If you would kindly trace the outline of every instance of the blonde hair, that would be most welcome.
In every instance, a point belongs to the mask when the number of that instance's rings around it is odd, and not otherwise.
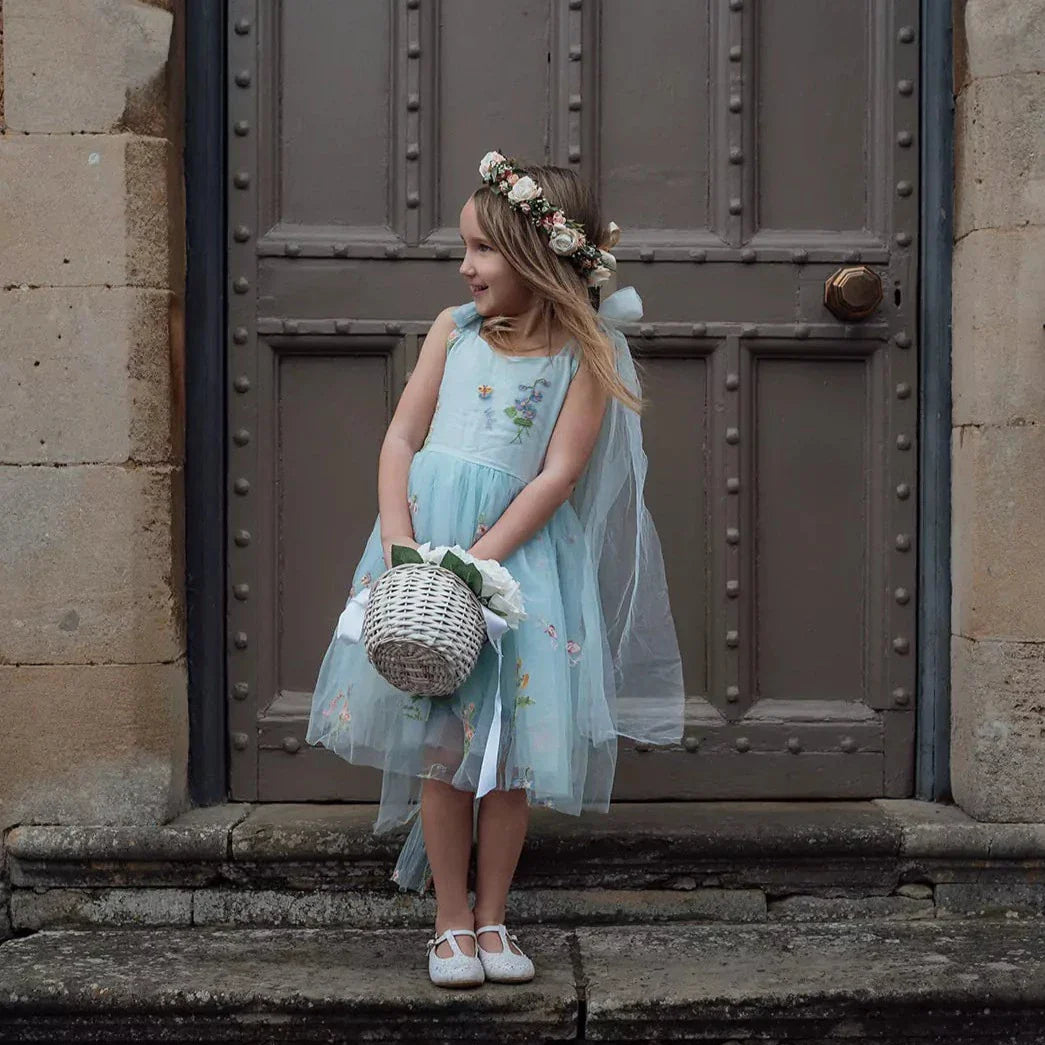
[[[473,193],[478,221],[486,236],[539,299],[540,317],[548,340],[555,320],[574,338],[580,350],[581,364],[586,366],[606,393],[640,414],[646,401],[634,395],[617,374],[615,345],[605,332],[590,301],[586,281],[567,259],[555,253],[549,246],[548,237],[521,213],[516,213],[504,196],[485,184]],[[512,161],[543,189],[543,194],[571,219],[583,224],[588,242],[604,243],[608,231],[603,225],[598,201],[588,185],[571,170],[556,166],[523,164]],[[482,337],[495,347],[507,351],[517,330],[514,317],[501,315],[485,318]]]

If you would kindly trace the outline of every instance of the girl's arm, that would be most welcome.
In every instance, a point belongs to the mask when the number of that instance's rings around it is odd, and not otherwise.
[[[589,460],[597,440],[609,395],[601,389],[592,374],[583,365],[571,382],[551,437],[541,472],[519,492],[499,518],[468,551],[477,558],[492,558],[501,562],[536,533],[571,495]]]
[[[407,484],[410,466],[414,455],[423,443],[432,420],[446,357],[446,341],[453,327],[452,309],[447,308],[437,316],[423,342],[416,365],[400,397],[384,438],[379,458],[378,489],[380,528],[386,566],[391,564],[391,543],[414,543],[412,519],[407,500]]]

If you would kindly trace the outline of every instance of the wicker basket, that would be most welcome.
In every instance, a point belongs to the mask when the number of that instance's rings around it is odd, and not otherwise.
[[[401,690],[424,696],[449,696],[466,680],[474,668],[486,635],[485,621],[480,602],[466,583],[449,570],[432,563],[405,563],[387,570],[373,582],[363,622],[363,640],[368,658],[382,677]]]

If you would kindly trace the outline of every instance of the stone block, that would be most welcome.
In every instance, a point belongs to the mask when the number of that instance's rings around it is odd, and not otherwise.
[[[94,466],[40,467],[0,467],[0,623],[0,663],[58,664],[105,661],[132,663],[174,660],[184,652],[181,544],[181,469]]]
[[[527,949],[539,971],[533,982],[509,986],[488,984],[477,990],[451,990],[431,984],[426,973],[425,941],[432,929],[382,930],[151,928],[36,933],[5,944],[0,969],[0,1034],[6,1041],[209,1042],[309,1041],[344,1042],[493,1042],[518,1044],[578,1039],[578,990],[569,934],[548,927],[536,934]]]
[[[5,806],[23,822],[109,824],[163,823],[186,804],[186,776],[188,737],[185,659],[171,664],[0,666],[0,790]]]
[[[0,943],[7,939],[13,934],[13,930],[10,913],[10,906],[11,888],[9,883],[0,880]]]
[[[165,861],[180,863],[208,860],[220,862],[227,856],[229,833],[247,815],[251,807],[244,803],[223,803],[212,806],[191,809],[162,824],[42,825],[26,824],[17,826],[8,834],[7,848],[17,862],[51,863],[67,866],[75,862],[104,864],[110,867],[119,862],[140,862],[152,864]]]
[[[26,889],[15,889],[12,899],[11,919],[15,930],[32,930],[104,926],[141,927],[165,925],[188,926],[192,924],[192,891],[185,889],[136,889],[117,888],[94,890],[70,889],[55,889],[42,892]]]
[[[1041,114],[1045,109],[1045,76],[1033,72],[973,81],[957,98],[955,117],[955,236],[958,240],[973,229],[1045,224],[1045,152],[1042,148]]]
[[[936,886],[938,917],[945,918],[1039,916],[1045,914],[1045,881],[1034,883],[942,883]]]
[[[584,928],[576,930],[579,958],[586,980],[587,1018],[584,1037],[589,1040],[637,1041],[852,1042],[862,1043],[941,1042],[983,1043],[1002,1040],[1001,1025],[984,1023],[993,1011],[1001,1010],[1013,1030],[1012,1016],[1022,1005],[1033,1010],[1020,1028],[1031,1043],[1044,998],[1045,926],[1030,922],[946,922],[922,919],[909,921],[763,924]]]
[[[963,809],[978,820],[1042,823],[1045,819],[1045,642],[1017,642],[974,640],[955,635],[952,639],[951,693],[952,715],[951,740],[951,775],[954,797]]]
[[[4,7],[5,53],[5,113],[8,130],[51,133],[131,131],[163,137],[167,118],[167,65],[172,39],[173,16],[170,11],[135,0],[93,0],[89,3],[70,3],[66,0],[6,0]]]
[[[19,288],[8,292],[0,316],[0,343],[6,347],[0,358],[0,386],[6,391],[0,405],[0,453],[5,464],[149,461],[169,461],[182,446],[173,433],[172,398],[180,402],[180,392],[172,397],[172,364],[168,316],[171,297],[169,291],[134,288]]]
[[[263,926],[421,927],[429,925],[436,914],[434,897],[420,897],[411,892],[390,895],[369,889],[248,889],[220,888],[196,890],[194,904],[194,925]],[[762,922],[766,915],[765,897],[759,890],[693,890],[593,889],[512,889],[508,896],[508,909],[515,924],[559,925],[644,923],[686,921]]]
[[[901,895],[860,897],[791,896],[770,902],[768,909],[768,920],[778,922],[802,922],[809,921],[838,922],[855,919],[874,919],[878,921],[908,920],[934,917],[934,909],[930,891],[930,899],[916,898]]]
[[[952,419],[954,424],[1012,424],[1026,421],[1045,422],[1045,335],[1042,328],[1041,291],[1045,284],[1045,227],[1028,227],[1019,229],[985,229],[968,233],[954,248],[952,290],[952,348],[953,396]]]
[[[1036,641],[1045,639],[1045,471],[1045,424],[1014,424],[1006,426],[967,426],[955,428],[952,441],[952,631],[964,637]]]
[[[972,79],[1001,76],[1015,72],[1045,71],[1045,0],[966,0],[955,8],[960,12],[964,7],[964,16],[955,27],[955,35],[959,43],[956,56],[955,85],[956,91]]]
[[[121,135],[8,136],[0,138],[0,181],[7,187],[0,197],[0,286],[136,285],[168,287],[170,272],[170,234],[168,208],[168,164],[175,161],[169,141]]]

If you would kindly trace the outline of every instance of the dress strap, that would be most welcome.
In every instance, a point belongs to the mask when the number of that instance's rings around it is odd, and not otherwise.
[[[479,315],[474,301],[470,301],[455,307],[452,311],[452,316],[456,327],[462,331],[474,324],[477,328],[481,323],[482,318]]]

